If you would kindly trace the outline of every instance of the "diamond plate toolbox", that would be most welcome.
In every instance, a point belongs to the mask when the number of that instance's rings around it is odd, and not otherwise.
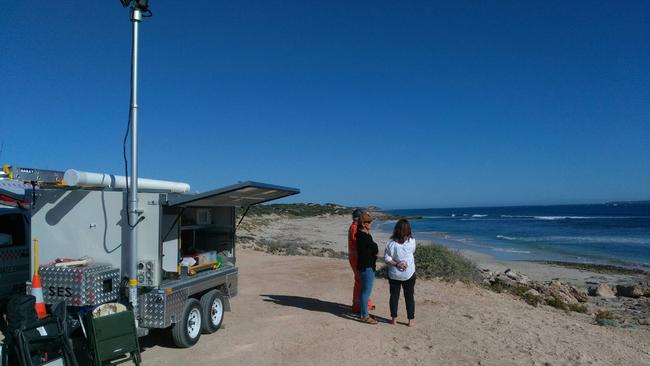
[[[188,289],[182,289],[171,294],[167,294],[162,291],[156,292],[152,292],[145,294],[140,297],[141,308],[141,323],[143,327],[158,328],[164,328],[179,321],[182,315],[182,311],[189,294]]]
[[[59,267],[52,265],[44,265],[39,267],[39,273],[42,281],[44,298],[45,303],[52,304],[65,301],[68,306],[78,306],[96,305],[117,300],[119,295],[120,279],[120,270],[107,264],[92,263],[90,264],[81,266]]]

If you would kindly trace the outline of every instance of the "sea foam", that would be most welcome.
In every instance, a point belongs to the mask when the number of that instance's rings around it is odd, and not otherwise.
[[[648,218],[648,216],[538,216],[516,215],[499,215],[503,218],[529,219],[544,220],[578,220],[601,219],[625,219],[644,218]]]
[[[582,243],[602,243],[625,244],[650,245],[650,239],[640,238],[621,237],[603,236],[551,236],[529,237],[515,237],[503,235],[497,235],[495,238],[508,241],[531,242],[546,242],[550,243],[557,242]]]
[[[511,253],[522,254],[529,254],[532,252],[525,250],[521,250],[510,248],[511,249],[506,249],[502,248],[492,247],[491,249],[494,251]]]

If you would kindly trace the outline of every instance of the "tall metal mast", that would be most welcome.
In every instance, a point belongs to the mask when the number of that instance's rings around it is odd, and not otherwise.
[[[130,246],[129,273],[129,300],[135,309],[137,306],[137,233],[138,207],[138,187],[137,183],[138,171],[138,153],[137,146],[138,116],[137,93],[138,50],[138,39],[139,25],[142,15],[140,9],[134,7],[131,13],[131,19],[133,27],[132,46],[131,95],[130,118],[131,132],[131,169],[130,184],[131,188],[128,199],[130,229],[129,242]]]
[[[131,150],[131,165],[130,190],[128,193],[128,208],[129,244],[128,273],[129,300],[137,314],[137,298],[137,224],[141,213],[138,207],[138,152],[137,148],[138,142],[138,87],[137,83],[138,67],[139,25],[142,19],[143,12],[150,13],[148,6],[148,0],[121,0],[122,5],[126,7],[130,5],[131,12],[132,32],[131,84],[130,118]]]

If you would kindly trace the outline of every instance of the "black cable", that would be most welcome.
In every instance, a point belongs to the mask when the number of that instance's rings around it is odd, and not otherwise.
[[[126,213],[127,221],[127,225],[131,228],[133,228],[130,221],[129,194],[129,183],[128,166],[128,162],[126,152],[126,145],[130,130],[131,126],[131,121],[132,115],[131,106],[129,106],[128,120],[127,127],[124,137],[123,142],[123,155],[125,174],[126,191],[125,200]],[[132,97],[132,90],[131,92],[131,99]]]
[[[128,120],[127,127],[123,141],[123,154],[125,174],[126,193],[125,200],[126,213],[127,221],[127,225],[132,229],[136,227],[144,218],[144,216],[138,217],[137,221],[133,224],[131,224],[130,219],[129,193],[130,191],[129,184],[128,163],[126,151],[126,146],[128,137],[130,133],[131,124],[132,120],[132,109],[130,105],[129,107]],[[131,89],[131,100],[133,91]]]

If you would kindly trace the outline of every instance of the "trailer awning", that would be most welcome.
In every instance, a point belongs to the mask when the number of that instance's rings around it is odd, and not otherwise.
[[[299,189],[254,182],[249,181],[198,194],[167,194],[167,205],[181,207],[226,207],[230,206],[241,207],[251,206],[300,193]]]

